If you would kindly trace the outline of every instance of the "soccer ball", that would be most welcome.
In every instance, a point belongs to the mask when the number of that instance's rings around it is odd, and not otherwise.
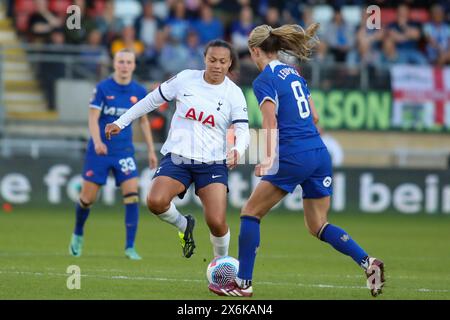
[[[238,272],[239,266],[239,261],[231,256],[222,256],[220,257],[215,257],[208,265],[206,274],[208,279],[209,283],[218,284],[216,285],[224,286],[232,282],[236,277]]]

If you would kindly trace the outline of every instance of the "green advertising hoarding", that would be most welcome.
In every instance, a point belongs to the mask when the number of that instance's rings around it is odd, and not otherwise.
[[[319,124],[323,129],[330,130],[346,130],[387,131],[433,132],[450,132],[450,127],[442,126],[427,126],[421,118],[420,108],[405,108],[402,112],[402,124],[394,123],[392,95],[390,91],[329,90],[331,91],[311,90],[311,95],[316,109],[320,118]],[[247,87],[243,89],[248,105],[249,119],[250,127],[257,128],[261,127],[262,119],[258,104],[251,88]]]
[[[370,92],[333,90],[328,92],[318,91],[312,91],[313,100],[320,119],[320,125],[325,129],[372,130],[390,130],[391,106],[391,96],[390,92],[380,92],[368,91]]]

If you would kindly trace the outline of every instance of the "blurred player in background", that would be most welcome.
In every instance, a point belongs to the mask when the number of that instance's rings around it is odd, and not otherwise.
[[[99,190],[106,182],[110,169],[115,177],[116,185],[121,187],[125,209],[126,242],[125,249],[125,256],[135,261],[141,259],[134,246],[139,217],[138,174],[134,153],[134,148],[132,138],[132,126],[126,128],[118,138],[112,141],[105,139],[105,125],[117,119],[138,101],[145,97],[147,92],[145,88],[132,79],[135,68],[135,55],[131,50],[123,49],[114,55],[114,72],[112,76],[99,83],[90,102],[89,117],[89,129],[91,137],[88,144],[83,171],[83,183],[79,201],[76,207],[76,222],[69,249],[71,255],[79,257],[82,253],[84,225],[89,215],[91,205],[95,202]],[[147,117],[145,115],[140,118],[140,125],[148,150],[149,165],[152,169],[158,166],[151,131]]]
[[[286,25],[274,29],[267,25],[258,26],[251,32],[248,42],[252,60],[261,72],[252,85],[263,115],[263,129],[267,129],[268,134],[267,141],[268,158],[255,167],[255,175],[263,177],[241,211],[241,223],[239,239],[239,269],[236,281],[224,287],[210,284],[209,289],[218,295],[241,296],[252,296],[252,278],[257,249],[260,243],[260,221],[277,203],[300,184],[303,190],[303,203],[305,224],[311,234],[321,240],[328,243],[338,251],[349,256],[365,270],[367,276],[375,284],[370,287],[373,296],[380,294],[384,283],[383,262],[368,255],[343,229],[328,223],[327,216],[330,205],[330,197],[332,193],[332,167],[329,153],[320,136],[315,124],[318,120],[306,82],[292,66],[280,62],[277,55],[280,50],[289,52],[302,60],[307,59],[317,42],[315,35],[319,25],[314,23],[305,30],[297,25]]]
[[[163,220],[178,228],[184,257],[188,258],[193,254],[195,246],[193,235],[195,220],[191,215],[182,215],[177,209],[172,201],[175,196],[182,198],[191,184],[195,184],[195,191],[202,203],[206,222],[210,230],[210,240],[213,246],[213,256],[228,256],[230,233],[226,220],[228,181],[228,168],[234,168],[239,158],[244,154],[249,142],[248,116],[246,102],[242,90],[225,75],[237,64],[237,58],[231,45],[222,40],[213,40],[205,47],[204,56],[206,70],[184,70],[165,82],[139,102],[112,124],[106,126],[106,137],[118,134],[133,120],[153,110],[166,101],[176,100],[176,111],[172,119],[169,135],[161,150],[164,156],[154,176],[153,182],[147,198],[148,209]],[[236,141],[234,147],[227,149],[227,129],[234,123]]]

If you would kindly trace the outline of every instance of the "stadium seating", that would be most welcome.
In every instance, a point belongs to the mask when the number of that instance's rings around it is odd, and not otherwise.
[[[362,10],[361,7],[357,6],[343,6],[341,10],[343,18],[347,23],[356,27],[360,23],[361,19],[361,14]]]
[[[142,9],[138,2],[137,2],[133,0],[124,0],[116,2],[115,11],[115,15],[123,20],[125,25],[133,24],[133,21],[141,14],[142,10]]]
[[[387,25],[391,23],[396,21],[397,17],[397,12],[395,8],[385,8],[381,9],[381,19],[382,25]],[[427,10],[423,9],[411,9],[410,16],[411,14],[411,20],[418,22],[425,23],[423,22],[429,21],[429,14]]]
[[[15,0],[14,3],[14,11],[16,23],[16,27],[19,32],[24,33],[27,31],[29,17],[36,9],[35,5],[33,0]],[[73,1],[69,0],[49,0],[49,6],[50,10],[56,13],[57,15],[62,16],[66,15],[67,7],[71,5]],[[92,0],[92,7],[88,13],[91,15],[97,15],[104,11],[103,10],[105,5],[105,0]]]
[[[325,24],[332,20],[333,14],[333,9],[331,6],[327,5],[318,5],[313,7],[313,20],[321,24]]]
[[[333,8],[328,5],[317,5],[313,7],[313,20],[322,24],[326,24],[332,20],[333,16]],[[360,22],[362,9],[358,6],[346,5],[341,8],[342,15],[344,20],[348,23],[354,26],[358,25]],[[381,21],[382,25],[387,25],[395,21],[397,17],[397,12],[395,8],[381,8]],[[411,19],[417,22],[424,23],[430,19],[429,13],[426,9],[414,8],[411,11]]]
[[[0,16],[2,16],[0,26],[0,46],[5,46],[2,67],[3,87],[5,91],[2,94],[2,99],[1,104],[5,106],[6,116],[14,118],[21,118],[25,117],[34,119],[39,118],[43,115],[48,116],[47,103],[40,90],[38,82],[34,77],[30,63],[27,61],[25,52],[20,46],[20,42],[13,27],[11,20],[8,18],[4,18],[4,9],[0,6]],[[20,9],[27,10],[32,8],[29,1],[18,4]]]
[[[27,29],[29,16],[34,12],[35,8],[34,1],[32,0],[16,0],[18,1],[14,1],[14,9],[17,29],[21,32],[25,32]]]
[[[54,0],[49,2],[49,9],[57,14],[61,16],[66,14],[67,7],[71,5],[73,1],[69,0],[58,0],[56,1]]]
[[[33,0],[17,0],[15,1],[14,2],[14,11],[17,13],[25,13],[29,14],[33,12],[36,8]]]

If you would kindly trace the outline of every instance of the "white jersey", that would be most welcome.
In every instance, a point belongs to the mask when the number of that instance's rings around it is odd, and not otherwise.
[[[161,154],[174,153],[193,160],[204,162],[220,161],[226,159],[227,130],[232,123],[248,122],[248,118],[246,101],[242,90],[227,77],[220,85],[214,85],[207,83],[204,79],[204,70],[185,70],[160,85],[158,89],[163,99],[167,101],[176,100],[176,111],[172,118],[170,130],[166,141],[161,150]]]

